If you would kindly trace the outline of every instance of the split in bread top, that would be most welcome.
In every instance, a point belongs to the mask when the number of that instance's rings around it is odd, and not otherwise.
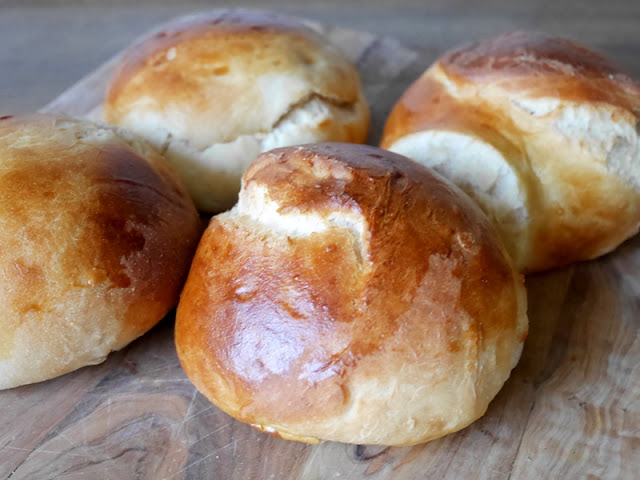
[[[146,138],[162,150],[181,176],[199,209],[216,212],[230,208],[236,202],[242,173],[260,152],[281,146],[322,141],[365,142],[369,125],[369,110],[363,95],[357,70],[348,58],[321,35],[299,21],[287,16],[239,9],[218,11],[167,28],[129,49],[114,74],[105,100],[105,117],[107,121],[126,127]]]
[[[525,292],[522,277],[516,272],[498,236],[480,209],[460,190],[422,166],[396,154],[367,146],[340,144],[321,144],[278,149],[262,154],[245,174],[239,202],[232,210],[213,218],[200,244],[177,311],[176,342],[179,357],[188,376],[205,396],[226,412],[265,431],[301,441],[333,440],[342,442],[397,445],[420,443],[460,429],[482,415],[518,360],[527,331]]]
[[[610,251],[637,231],[640,224],[640,150],[636,128],[640,103],[640,87],[610,66],[604,58],[568,40],[530,33],[514,33],[452,50],[435,63],[404,94],[394,108],[386,124],[381,145],[434,168],[457,184],[477,201],[497,225],[510,252],[522,271],[537,271],[599,256]]]

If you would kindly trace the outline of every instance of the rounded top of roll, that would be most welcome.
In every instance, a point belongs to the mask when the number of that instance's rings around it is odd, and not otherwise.
[[[189,377],[206,396],[226,412],[265,431],[300,441],[336,440],[341,442],[398,445],[419,443],[462,428],[483,414],[488,404],[504,382],[519,357],[526,332],[526,304],[523,284],[489,222],[471,200],[454,186],[413,161],[373,147],[342,144],[322,144],[278,149],[262,154],[246,173],[237,207],[213,219],[198,250],[177,313],[176,342],[181,362]]]
[[[315,96],[340,104],[354,103],[360,99],[360,83],[358,73],[349,59],[314,30],[291,17],[256,11],[240,9],[216,11],[207,15],[201,15],[168,28],[129,48],[112,79],[106,98],[105,113],[108,121],[117,123],[133,109],[140,115],[162,115],[165,128],[175,136],[186,139],[196,148],[205,148],[215,143],[232,141],[239,136],[269,131],[290,108]]]
[[[38,114],[0,119],[0,272],[0,298],[3,308],[0,324],[0,389],[48,379],[89,364],[101,362],[110,351],[118,350],[153,326],[176,304],[200,233],[199,217],[193,204],[162,157],[147,144],[113,128],[65,117]]]
[[[531,272],[562,266],[575,261],[592,259],[610,251],[638,231],[640,224],[640,153],[637,129],[640,109],[640,86],[613,66],[602,56],[569,40],[537,33],[517,32],[454,49],[445,54],[407,89],[394,107],[385,125],[381,146],[405,155],[440,172],[472,196],[496,224],[509,251],[522,271]]]

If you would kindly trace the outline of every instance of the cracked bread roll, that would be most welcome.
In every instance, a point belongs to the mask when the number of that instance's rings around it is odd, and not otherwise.
[[[526,272],[538,271],[596,257],[606,253],[637,232],[640,224],[640,149],[637,127],[640,109],[640,87],[614,68],[602,57],[571,41],[542,34],[518,32],[455,49],[447,53],[428,69],[401,97],[387,120],[381,146],[407,156],[436,170],[454,182],[476,200],[497,226],[519,269]]]
[[[296,20],[284,16],[239,9],[200,15],[163,30],[129,49],[112,78],[104,106],[104,119],[134,131],[162,150],[179,173],[198,208],[203,211],[220,212],[235,205],[243,172],[259,153],[276,147],[323,141],[365,142],[369,126],[369,109],[362,92],[358,74],[351,61],[319,34]]]
[[[516,272],[496,232],[479,208],[461,190],[422,166],[396,154],[368,146],[345,144],[319,144],[278,149],[260,155],[245,173],[238,203],[232,210],[213,218],[198,248],[177,312],[176,345],[182,366],[197,388],[212,402],[232,416],[259,429],[289,439],[313,443],[324,440],[363,444],[407,445],[424,442],[460,429],[480,417],[510,374],[520,355],[527,330],[526,297],[522,276]]]
[[[37,114],[23,117],[3,117],[0,121],[0,302],[3,307],[0,323],[0,390],[46,380],[85,366],[102,362],[110,352],[121,348],[151,328],[176,305],[202,228],[196,209],[165,160],[147,144],[111,127],[99,126],[82,120]]]

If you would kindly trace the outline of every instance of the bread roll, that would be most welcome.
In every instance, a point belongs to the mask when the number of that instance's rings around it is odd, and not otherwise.
[[[407,445],[422,442],[459,430],[482,415],[518,360],[527,331],[525,289],[495,231],[479,208],[458,188],[413,161],[373,147],[342,144],[322,144],[278,149],[262,154],[245,174],[239,202],[231,211],[213,218],[200,243],[177,311],[176,346],[183,368],[200,391],[225,412],[259,429],[286,438],[310,443],[325,440],[365,444]]]
[[[0,320],[0,389],[46,380],[87,365],[102,362],[111,351],[120,349],[152,327],[176,304],[201,230],[200,221],[194,206],[161,156],[144,143],[116,130],[84,121],[38,114],[16,118],[0,118],[0,300],[3,310]]]
[[[440,172],[472,196],[496,224],[519,269],[532,272],[593,258],[608,252],[637,232],[640,224],[640,151],[637,127],[640,104],[640,87],[610,65],[604,58],[568,40],[539,34],[520,32],[451,50],[436,62],[404,94],[394,108],[386,124],[381,146],[410,157]]]
[[[218,212],[230,208],[237,200],[242,173],[260,152],[281,146],[326,141],[365,142],[369,125],[369,110],[362,93],[358,73],[351,62],[318,33],[289,17],[247,10],[230,10],[201,15],[164,30],[132,47],[124,57],[112,79],[103,109],[107,121],[129,128],[162,149],[183,179],[198,208],[205,211]]]

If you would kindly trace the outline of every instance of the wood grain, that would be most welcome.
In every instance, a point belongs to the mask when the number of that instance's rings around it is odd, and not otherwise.
[[[310,446],[286,441],[260,433],[222,413],[194,389],[180,368],[173,344],[173,318],[172,314],[149,333],[120,352],[112,354],[104,364],[83,369],[48,382],[0,392],[0,477],[13,479],[52,479],[203,478],[346,479],[485,478],[489,479],[592,478],[637,478],[640,452],[640,240],[637,236],[603,259],[527,278],[529,298],[530,334],[520,363],[483,418],[460,432],[421,446],[398,448],[346,445],[331,442]],[[316,25],[357,62],[372,109],[373,127],[369,142],[377,143],[385,116],[398,96],[434,58],[435,52],[405,48],[396,41],[365,33]],[[50,103],[45,109],[96,118],[114,58]]]

